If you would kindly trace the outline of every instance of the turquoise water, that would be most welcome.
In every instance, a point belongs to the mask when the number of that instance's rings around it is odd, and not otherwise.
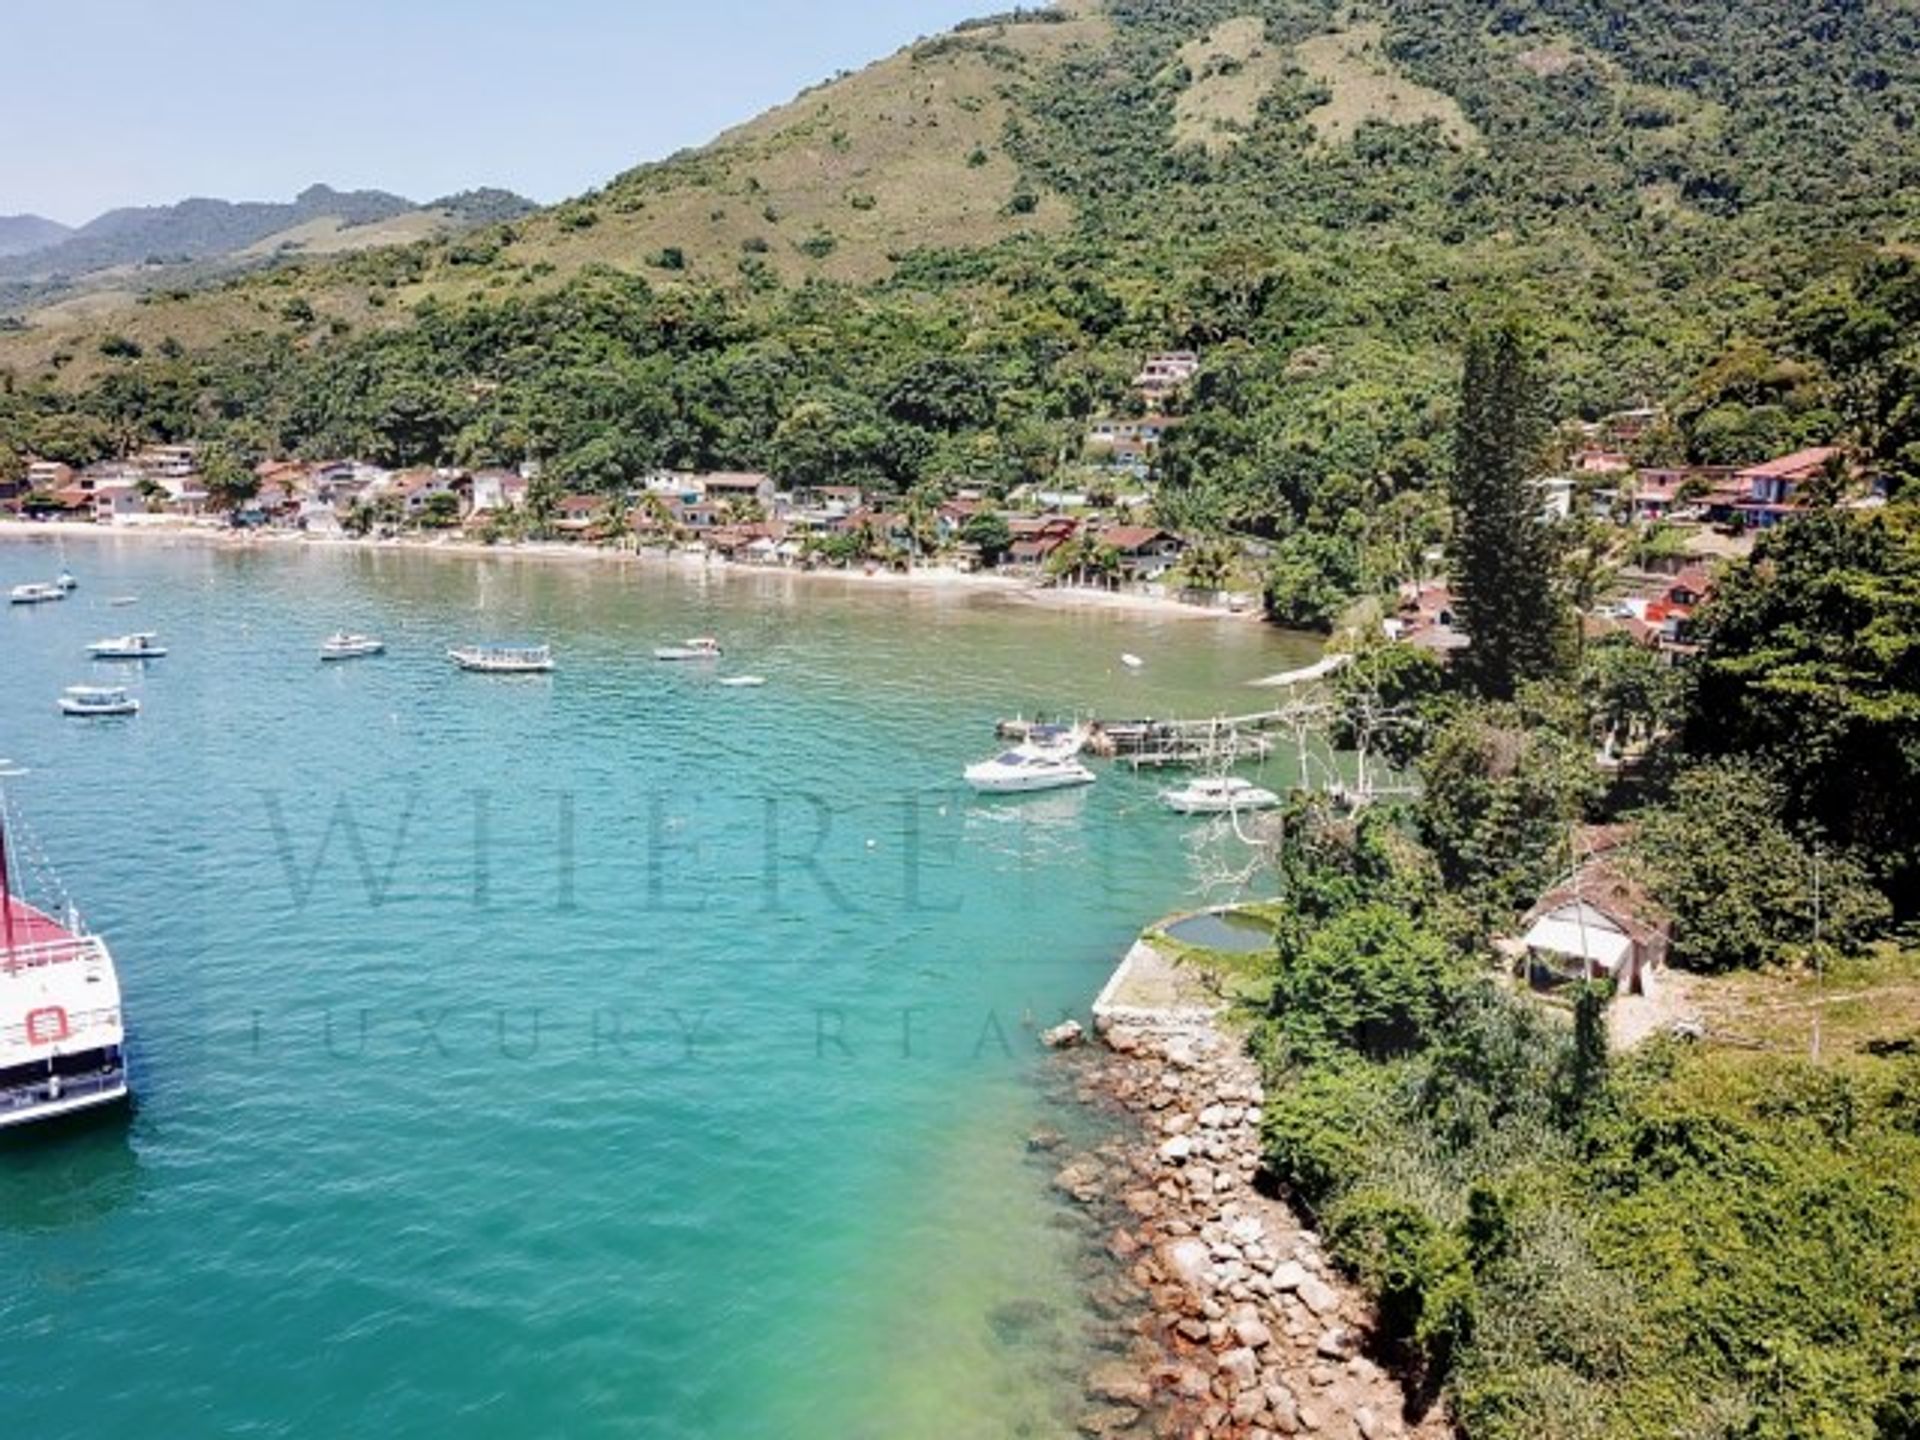
[[[135,1031],[140,1104],[131,1118],[0,1148],[0,1395],[35,1435],[982,1436],[1065,1434],[1081,1363],[1074,1248],[1023,1140],[1043,1112],[1033,1027],[1085,1006],[1140,923],[1193,899],[1183,823],[1154,804],[1156,782],[1107,768],[1091,790],[982,804],[957,783],[960,766],[991,751],[995,715],[1043,706],[1135,715],[1245,708],[1244,681],[1302,661],[1301,646],[1252,626],[1031,609],[1003,599],[740,575],[362,552],[256,553],[102,540],[66,546],[83,588],[67,604],[0,613],[0,753],[33,770],[9,789],[75,898],[116,948]],[[451,643],[551,640],[562,666],[554,677],[503,681],[460,675],[440,657]],[[52,701],[65,684],[124,676],[146,708],[130,722],[63,721]],[[89,663],[84,643],[132,628],[158,630],[173,654],[143,670]],[[721,670],[653,664],[654,644],[711,631],[730,645]],[[388,657],[322,668],[317,642],[342,626],[384,635]],[[0,542],[0,587],[52,576],[59,559],[45,543]],[[728,670],[767,676],[760,691],[718,687]]]

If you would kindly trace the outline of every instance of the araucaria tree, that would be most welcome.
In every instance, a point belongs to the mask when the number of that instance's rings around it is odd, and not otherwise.
[[[1521,683],[1550,674],[1556,661],[1558,618],[1553,585],[1551,541],[1539,494],[1531,482],[1545,436],[1543,402],[1518,325],[1510,321],[1470,336],[1466,350],[1451,496],[1455,522],[1451,571],[1460,619],[1473,644],[1460,658],[1462,671],[1481,693],[1494,699],[1510,699]]]

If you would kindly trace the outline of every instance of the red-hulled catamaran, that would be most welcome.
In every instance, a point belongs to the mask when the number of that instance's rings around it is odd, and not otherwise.
[[[103,939],[88,932],[71,904],[64,907],[62,919],[30,902],[23,893],[25,858],[17,829],[0,792],[0,1130],[124,1101],[130,1093],[120,989],[113,959]]]

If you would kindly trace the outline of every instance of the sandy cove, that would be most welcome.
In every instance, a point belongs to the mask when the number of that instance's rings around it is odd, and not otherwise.
[[[1316,1237],[1287,1205],[1258,1191],[1263,1084],[1242,1040],[1225,1029],[1219,1012],[1144,942],[1131,952],[1095,1007],[1097,1045],[1080,1045],[1077,1025],[1052,1033],[1081,1104],[1118,1109],[1127,1119],[1124,1136],[1062,1162],[1052,1185],[1086,1215],[1101,1253],[1090,1295],[1111,1358],[1085,1376],[1086,1409],[1077,1426],[1087,1436],[1149,1434],[1171,1440],[1266,1440],[1299,1434],[1339,1440],[1437,1440],[1452,1433],[1442,1413],[1409,1420],[1404,1386],[1372,1357],[1372,1309],[1333,1269]],[[1045,1132],[1028,1143],[1043,1152],[1063,1142]]]
[[[905,591],[956,597],[990,597],[1011,607],[1094,610],[1218,622],[1261,623],[1257,606],[1240,611],[1194,605],[1169,597],[1088,588],[1043,586],[1018,578],[932,567],[903,572],[887,570],[808,570],[738,564],[715,557],[623,550],[555,542],[485,544],[468,540],[350,537],[321,539],[290,532],[242,531],[202,526],[109,526],[56,522],[0,522],[0,541],[68,541],[187,545],[260,552],[289,548],[419,554],[449,558],[624,567],[644,566],[748,583],[776,581],[853,590],[891,587]]]

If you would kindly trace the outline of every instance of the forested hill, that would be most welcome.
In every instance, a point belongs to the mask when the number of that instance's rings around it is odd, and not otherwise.
[[[1920,12],[1898,1],[1389,0],[1359,11],[1323,0],[1110,0],[978,21],[822,87],[696,151],[638,169],[553,210],[469,233],[326,260],[103,313],[42,313],[0,340],[0,367],[14,375],[10,443],[49,449],[36,417],[74,392],[112,433],[224,430],[248,451],[359,452],[394,461],[547,459],[569,484],[612,484],[650,465],[828,467],[896,482],[1008,481],[1048,469],[1090,413],[1120,402],[1141,351],[1190,344],[1209,356],[1187,425],[1165,458],[1168,511],[1181,521],[1285,532],[1351,511],[1357,485],[1421,489],[1437,459],[1458,338],[1464,321],[1493,307],[1520,309],[1537,327],[1562,411],[1594,413],[1643,400],[1674,401],[1683,429],[1670,443],[1708,459],[1845,434],[1893,465],[1916,439],[1896,394],[1907,372],[1920,93]]]
[[[55,244],[72,233],[69,228],[57,222],[32,214],[0,215],[0,257],[11,256]]]

